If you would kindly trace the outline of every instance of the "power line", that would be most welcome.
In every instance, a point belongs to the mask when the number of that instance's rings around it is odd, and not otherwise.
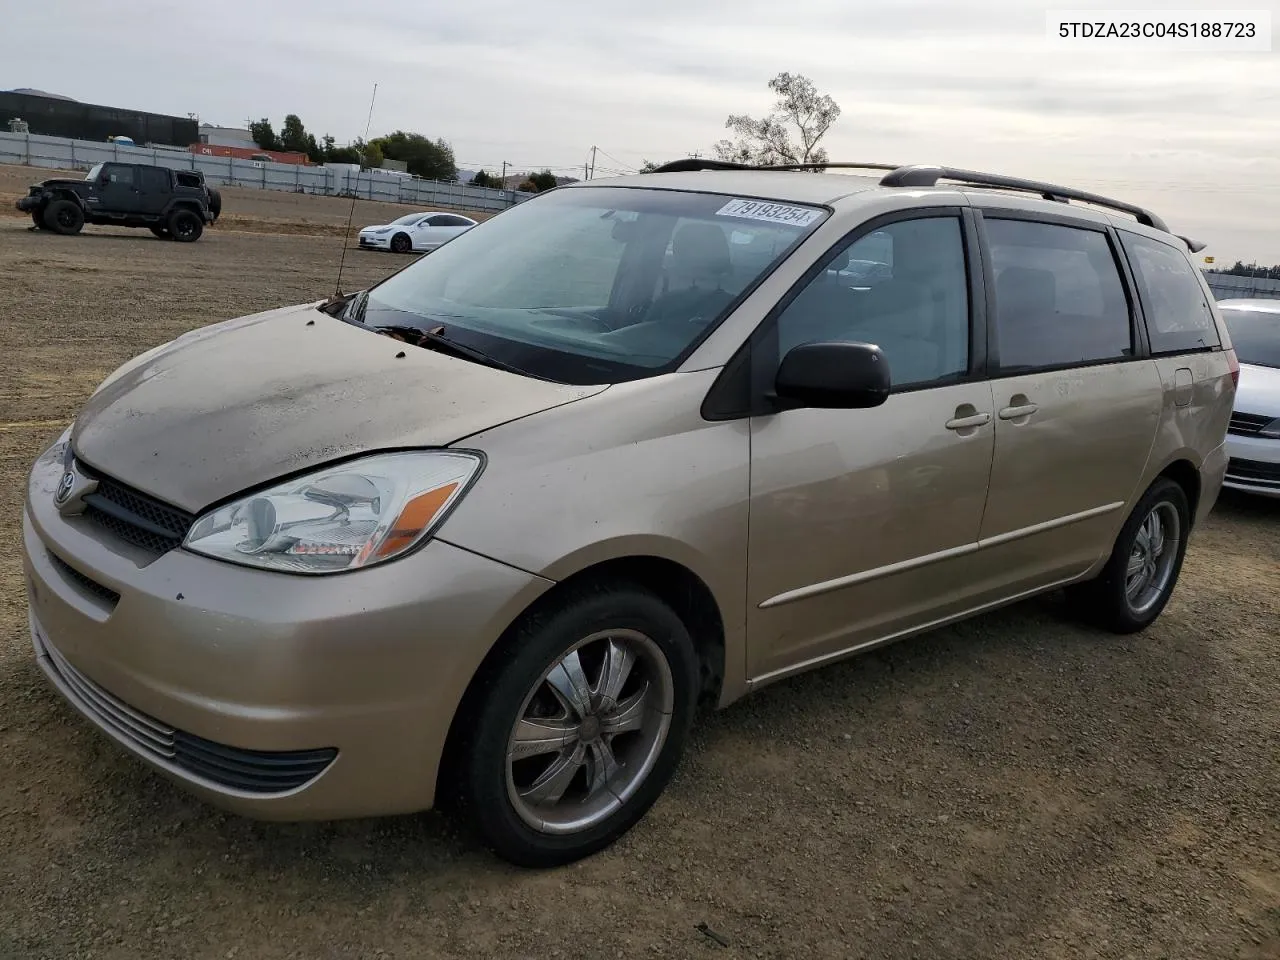
[[[626,163],[611,155],[602,149],[599,149],[599,153],[630,172],[634,172],[636,168],[627,164]],[[593,151],[599,148],[593,147]]]

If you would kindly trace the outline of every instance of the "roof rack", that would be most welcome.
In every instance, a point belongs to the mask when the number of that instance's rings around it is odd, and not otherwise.
[[[1144,208],[1095,194],[1049,183],[939,166],[916,165],[898,168],[881,179],[880,184],[887,187],[934,187],[939,180],[947,180],[969,185],[986,186],[1040,194],[1043,199],[1060,202],[1075,200],[1109,208],[1132,215],[1139,223],[1167,232],[1171,232],[1162,219]]]
[[[651,171],[656,173],[693,172],[709,170],[792,171],[809,171],[829,169],[869,169],[891,171],[900,169],[901,165],[869,162],[822,162],[758,165],[702,158],[686,158],[669,162]]]
[[[1172,232],[1161,218],[1147,209],[1103,196],[1050,183],[940,166],[849,162],[821,162],[801,164],[755,165],[701,158],[687,158],[670,162],[657,168],[654,172],[691,172],[709,170],[803,171],[833,169],[869,169],[890,171],[880,179],[880,185],[887,187],[934,187],[940,180],[1039,194],[1043,199],[1064,203],[1074,200],[1108,208],[1134,216],[1138,223],[1166,232]],[[1181,237],[1194,252],[1204,248],[1203,244]]]

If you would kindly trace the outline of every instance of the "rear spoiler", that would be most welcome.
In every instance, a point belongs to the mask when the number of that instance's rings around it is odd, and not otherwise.
[[[1207,244],[1188,237],[1179,235],[1178,238],[1182,240],[1188,247],[1192,253],[1198,253],[1206,248]]]

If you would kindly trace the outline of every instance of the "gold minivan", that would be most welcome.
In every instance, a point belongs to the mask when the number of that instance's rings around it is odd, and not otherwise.
[[[1112,631],[1139,631],[1157,618],[1175,585],[1190,532],[1218,497],[1238,365],[1212,298],[1182,239],[1146,210],[1063,187],[940,167],[876,168],[840,175],[684,160],[647,175],[569,185],[509,209],[363,292],[206,326],[135,358],[99,386],[72,427],[33,465],[24,515],[24,554],[35,655],[52,684],[105,734],[180,784],[224,808],[264,819],[336,818],[418,811],[451,799],[498,854],[523,865],[559,864],[603,848],[641,818],[673,775],[698,701],[724,706],[763,684],[1045,591],[1068,587],[1075,609]]]

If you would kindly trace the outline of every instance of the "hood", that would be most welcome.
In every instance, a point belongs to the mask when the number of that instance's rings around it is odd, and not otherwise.
[[[308,305],[281,309],[199,329],[137,358],[108,379],[89,400],[72,430],[72,449],[89,465],[129,485],[192,512],[279,477],[352,455],[392,448],[444,446],[482,430],[602,391],[604,387],[565,386],[517,375],[407,344],[340,321]]]
[[[1239,381],[1234,402],[1234,410],[1238,412],[1267,416],[1280,417],[1280,369],[1260,365],[1241,363]]]
[[[41,182],[37,187],[48,188],[54,186],[62,186],[85,187],[92,185],[92,181],[88,181],[83,178],[52,178]]]

